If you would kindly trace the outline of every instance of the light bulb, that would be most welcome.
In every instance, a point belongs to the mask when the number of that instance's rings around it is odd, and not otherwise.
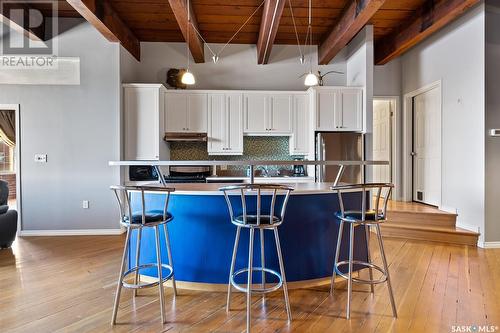
[[[311,72],[309,72],[306,76],[304,82],[305,85],[308,86],[314,86],[318,85],[318,79],[317,75],[316,75]]]
[[[182,76],[181,81],[182,83],[187,85],[191,85],[195,84],[195,78],[193,74],[187,70],[186,71]]]

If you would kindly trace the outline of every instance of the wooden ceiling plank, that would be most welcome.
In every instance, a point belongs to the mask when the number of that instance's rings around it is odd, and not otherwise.
[[[83,17],[101,33],[107,40],[114,42],[118,42],[139,61],[140,59],[140,42],[128,26],[123,22],[110,3],[106,0],[67,0],[68,3]]]
[[[13,30],[34,41],[45,41],[45,32],[44,28],[45,24],[41,23],[38,28],[33,28],[29,27],[30,17],[31,13],[30,11],[31,7],[24,3],[18,3],[16,2],[10,3],[6,2],[1,6],[0,19],[0,24],[4,24],[9,27]],[[12,10],[17,10],[17,9],[22,11],[23,17],[10,16]],[[42,16],[42,22],[45,21],[45,16],[40,12]]]
[[[429,0],[421,9],[414,19],[394,33],[376,43],[375,54],[375,64],[382,65],[401,55],[414,46],[460,16],[470,8],[480,2],[480,0],[442,0],[437,2]]]
[[[339,21],[321,44],[318,52],[319,60],[318,58],[319,64],[328,64],[349,42],[369,21],[378,10],[384,4],[385,0],[360,0],[356,1],[351,1],[346,8]]]
[[[286,1],[287,0],[266,0],[261,21],[257,46],[257,54],[258,64],[267,64],[270,56],[271,51],[278,29],[281,17]]]
[[[176,19],[185,41],[189,41],[189,48],[195,62],[198,63],[204,63],[204,44],[202,40],[198,35],[194,29],[196,29],[199,31],[197,20],[192,7],[191,3],[189,2],[191,8],[189,8],[190,15],[190,19],[192,27],[188,27],[188,15],[187,0],[169,0],[169,3],[172,10]]]

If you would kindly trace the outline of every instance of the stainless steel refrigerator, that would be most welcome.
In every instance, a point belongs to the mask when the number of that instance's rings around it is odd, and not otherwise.
[[[338,161],[342,160],[353,161],[360,161],[364,160],[364,138],[362,133],[330,133],[324,132],[316,134],[316,160],[321,161],[329,161],[333,160]],[[339,182],[352,183],[362,183],[364,179],[364,166],[346,166],[343,175]],[[316,171],[316,180],[319,182],[334,182],[338,173],[340,166],[317,166]]]

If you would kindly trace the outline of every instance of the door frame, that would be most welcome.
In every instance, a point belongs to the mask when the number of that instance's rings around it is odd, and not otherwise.
[[[391,126],[391,182],[395,185],[395,190],[393,196],[394,200],[400,200],[403,195],[402,187],[400,182],[401,158],[401,144],[399,138],[401,134],[400,117],[400,96],[392,95],[394,96],[389,95],[389,96],[382,95],[380,96],[374,96],[372,101],[381,100],[390,100],[393,102],[394,106],[393,114],[391,118],[392,121]]]
[[[443,177],[442,179],[443,171],[442,155],[443,149],[443,133],[442,129],[443,123],[443,109],[442,86],[442,80],[438,80],[408,93],[404,94],[403,107],[403,160],[402,158],[403,166],[403,201],[413,202],[413,162],[411,154],[413,147],[413,124],[414,120],[413,111],[413,98],[419,95],[434,89],[438,89],[441,121],[441,182],[440,187],[441,191],[439,208],[442,204],[442,185]]]
[[[21,141],[20,128],[21,130],[20,121],[20,104],[0,104],[0,109],[5,110],[11,110],[15,112],[16,148],[15,147],[16,161],[15,169],[16,177],[16,208],[18,213],[17,230],[17,235],[20,236],[22,232],[22,215],[21,176]]]

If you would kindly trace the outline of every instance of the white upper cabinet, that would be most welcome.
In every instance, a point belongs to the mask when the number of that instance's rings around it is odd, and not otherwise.
[[[309,141],[312,134],[312,128],[310,127],[309,100],[309,94],[297,94],[293,96],[292,119],[292,134],[289,141],[290,155],[309,155]]]
[[[314,91],[312,104],[315,109],[315,114],[316,130],[323,131],[363,131],[363,92],[362,88],[333,87],[331,88],[321,88]]]
[[[123,86],[124,110],[124,128],[125,160],[158,160],[168,158],[169,153],[167,144],[163,140],[164,130],[163,126],[164,122],[164,103],[162,94],[166,90],[162,85],[156,84],[127,84]]]
[[[166,92],[165,94],[165,110],[166,114],[165,119],[165,127],[167,132],[182,132],[203,133],[207,132],[207,93],[175,92]]]
[[[292,128],[292,94],[276,93],[254,92],[256,93],[244,93],[244,133],[252,135],[287,135],[291,134]]]
[[[209,155],[243,155],[243,97],[241,93],[212,93],[208,95],[209,102],[208,125],[208,151]]]

